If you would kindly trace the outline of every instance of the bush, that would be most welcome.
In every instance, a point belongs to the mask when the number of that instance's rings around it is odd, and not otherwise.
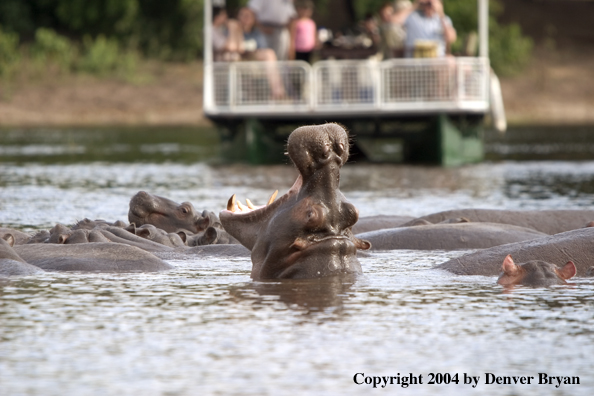
[[[515,74],[522,70],[530,61],[533,45],[533,43],[531,39],[522,35],[520,27],[516,24],[506,25],[505,26],[492,24],[490,30],[490,42],[489,51],[492,67],[499,75],[510,75]]]
[[[118,42],[114,39],[109,39],[102,35],[99,35],[94,41],[90,36],[86,35],[83,39],[83,54],[78,63],[78,69],[88,73],[104,75],[116,69],[119,61],[120,51]]]
[[[533,44],[531,39],[523,35],[518,24],[502,25],[497,22],[496,18],[503,10],[501,3],[495,0],[490,0],[489,5],[489,55],[492,67],[498,75],[507,75],[517,73],[527,64],[531,57]],[[459,0],[446,0],[444,4],[445,12],[451,17],[458,34],[458,40],[451,46],[454,51],[460,50],[465,37],[478,29],[478,14],[477,1]]]
[[[115,38],[110,38],[100,35],[94,40],[88,35],[83,38],[82,55],[77,63],[77,69],[84,72],[101,75],[118,74],[128,79],[136,70],[139,57],[135,51],[131,50],[122,50],[118,42]]]
[[[77,54],[77,48],[72,44],[68,38],[59,35],[51,29],[39,28],[35,34],[35,40],[30,49],[32,58],[37,64],[50,65],[54,64],[63,72],[70,71],[75,61]]]
[[[9,77],[15,69],[17,67],[20,60],[20,55],[18,47],[19,39],[18,35],[15,33],[3,32],[0,26],[0,77]]]

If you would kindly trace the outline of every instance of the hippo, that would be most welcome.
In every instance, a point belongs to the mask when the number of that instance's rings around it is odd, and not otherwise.
[[[185,202],[179,204],[167,198],[156,196],[143,191],[140,191],[130,199],[128,218],[129,222],[139,226],[146,224],[151,224],[167,232],[172,233],[178,232],[178,230],[187,230],[193,233],[199,233],[205,230],[211,223],[211,217],[198,214],[191,203]]]
[[[50,232],[47,230],[40,230],[32,236],[27,243],[28,244],[44,243],[49,242],[49,240],[51,236]]]
[[[99,272],[154,272],[168,270],[175,268],[148,252],[134,246],[112,242],[106,243],[99,243],[83,244],[28,244],[15,246],[14,251],[27,263],[47,271],[76,271]]]
[[[586,276],[588,270],[591,266],[592,258],[594,254],[594,228],[588,227],[547,236],[532,240],[507,244],[481,250],[452,259],[435,267],[457,274],[466,275],[477,275],[490,276],[499,275],[502,263],[507,255],[511,255],[520,262],[526,262],[536,260],[552,263],[561,263],[571,261],[575,264],[577,276]]]
[[[239,244],[236,239],[229,235],[222,227],[216,215],[212,214],[216,220],[212,222],[216,227],[210,226],[202,233],[196,234],[186,230],[181,230],[176,233],[169,233],[150,224],[145,224],[139,227],[134,223],[127,225],[121,221],[112,223],[102,220],[92,220],[86,219],[80,221],[70,228],[58,222],[49,232],[46,231],[31,238],[38,243],[71,244],[95,242],[112,242],[126,244],[137,247],[149,252],[166,252],[174,250],[187,250],[187,254],[193,254],[189,247],[213,244]],[[208,216],[206,210],[203,216]]]
[[[0,238],[2,238],[6,235],[12,235],[12,236],[14,240],[14,244],[18,245],[25,244],[29,242],[31,238],[31,235],[22,231],[10,228],[0,227]]]
[[[559,268],[554,264],[538,260],[534,260],[519,264],[515,264],[511,255],[507,255],[503,262],[500,275],[498,279],[497,283],[503,286],[509,287],[519,285],[538,287],[542,287],[567,284],[566,280],[572,278],[576,273],[576,269],[575,265],[572,261],[568,261],[563,267]]]
[[[102,228],[114,226],[124,228],[128,226],[126,222],[119,220],[112,222],[107,221],[102,219],[91,220],[87,218],[79,221],[71,227],[69,227],[73,230],[82,229],[92,230],[98,228]]]
[[[504,224],[488,223],[463,223],[420,225],[373,231],[355,235],[370,242],[373,250],[409,249],[414,250],[458,250],[486,248],[499,245],[539,238],[548,235],[531,229]]]
[[[183,230],[178,231],[178,234],[188,247],[216,244],[239,244],[239,241],[226,232],[221,225],[218,227],[209,226],[203,233],[196,234]]]
[[[357,249],[365,250],[371,247],[370,243],[355,237],[352,232],[352,227],[358,220],[358,211],[339,190],[340,170],[349,157],[349,138],[347,132],[339,124],[331,124],[298,127],[288,138],[287,153],[299,172],[297,179],[288,192],[275,201],[276,192],[265,206],[257,207],[246,200],[247,206],[238,201],[234,195],[230,198],[226,209],[220,212],[219,217],[226,231],[251,251],[252,268],[251,277],[256,280],[289,278],[293,279],[316,278],[345,273],[362,273],[361,267],[357,257]]]
[[[353,234],[358,234],[383,229],[387,229],[399,227],[413,220],[415,217],[400,215],[377,215],[373,216],[360,217],[356,224],[352,228]]]
[[[507,224],[530,228],[551,235],[584,227],[589,222],[594,219],[594,210],[546,210],[532,211],[510,210],[478,209],[459,209],[440,212],[421,217],[403,225],[406,226],[413,225],[420,220],[424,220],[430,223],[439,223],[451,219],[464,218],[471,222],[486,222]]]
[[[181,247],[185,247],[185,240],[177,233],[168,233],[163,230],[158,228],[151,224],[145,224],[139,227],[138,227],[133,223],[128,226],[124,229],[129,232],[135,235],[155,242],[160,244],[174,248]]]
[[[38,267],[32,265],[23,260],[13,248],[15,245],[16,239],[12,234],[6,233],[0,240],[0,277],[24,276],[37,274],[45,271]]]

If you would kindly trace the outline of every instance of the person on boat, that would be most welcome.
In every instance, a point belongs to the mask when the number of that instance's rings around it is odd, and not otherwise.
[[[444,57],[448,51],[449,47],[456,39],[456,31],[450,18],[444,12],[443,5],[441,0],[416,0],[414,5],[415,9],[407,18],[404,24],[406,30],[405,53],[406,57],[411,57],[415,56],[415,45],[418,49],[421,47],[426,48],[427,45],[433,44],[434,49],[426,56],[433,57]],[[424,56],[418,54],[428,52],[417,51],[417,56]]]
[[[384,59],[389,59],[403,56],[406,33],[402,23],[402,16],[396,14],[394,6],[392,3],[384,3],[379,11],[380,21],[379,28],[379,32],[381,40],[381,51]],[[399,14],[403,8],[399,10]]]
[[[292,31],[292,35],[294,38],[294,44],[295,54],[294,59],[310,62],[311,55],[317,44],[317,31],[316,24],[312,18],[314,6],[312,0],[303,0],[297,2],[296,5],[297,14],[298,18],[291,24]]]
[[[236,20],[228,18],[227,10],[223,7],[215,6],[212,9],[212,34],[214,58],[215,61],[236,61],[241,59],[243,38],[239,24]]]
[[[392,22],[396,24],[403,25],[406,20],[410,14],[414,9],[411,0],[396,0],[394,3],[394,12],[392,16]]]
[[[379,49],[381,46],[381,39],[378,24],[376,19],[373,13],[367,13],[364,18],[360,25],[360,29],[362,36],[366,38],[371,45],[369,46],[375,49]]]
[[[238,20],[242,35],[243,42],[241,46],[242,60],[253,60],[266,62],[267,74],[268,81],[270,86],[273,99],[281,99],[285,97],[285,90],[276,64],[277,60],[275,52],[271,49],[266,47],[266,42],[263,35],[256,25],[256,18],[254,12],[247,7],[242,7],[238,13]]]
[[[267,47],[267,43],[265,37],[256,25],[256,18],[254,12],[245,6],[238,11],[238,21],[241,29],[243,42],[243,49],[247,54],[248,57],[254,58],[257,60],[267,60],[276,61],[277,59],[273,50]]]
[[[293,0],[250,0],[247,5],[255,14],[258,23],[258,27],[263,34],[267,43],[267,48],[271,48],[275,52],[277,59],[282,61],[295,57],[292,54],[294,50],[292,37],[289,28],[291,21],[297,16],[295,8],[293,4]]]

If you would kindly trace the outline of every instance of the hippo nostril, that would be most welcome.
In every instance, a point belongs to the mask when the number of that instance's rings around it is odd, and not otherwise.
[[[335,150],[338,155],[338,156],[342,156],[345,150],[345,147],[343,143],[339,143],[337,144],[336,145]]]

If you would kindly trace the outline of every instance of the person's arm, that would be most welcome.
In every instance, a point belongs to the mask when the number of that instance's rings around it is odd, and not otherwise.
[[[289,22],[288,30],[290,35],[288,53],[288,60],[295,60],[296,56],[295,46],[296,28],[296,22],[297,20],[293,18]]]
[[[443,4],[438,0],[433,0],[433,6],[435,11],[438,15],[440,19],[443,29],[445,42],[448,44],[455,42],[457,38],[457,34],[455,29],[451,23],[448,23],[448,19],[445,15],[443,8]]]

